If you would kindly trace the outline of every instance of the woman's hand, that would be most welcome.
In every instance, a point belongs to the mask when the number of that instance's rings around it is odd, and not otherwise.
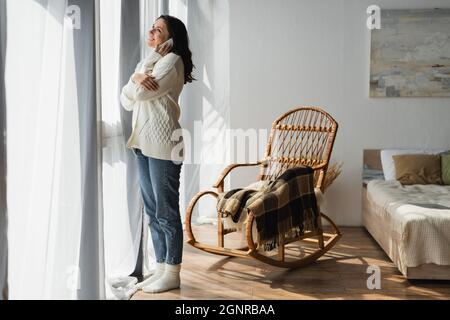
[[[154,78],[154,77],[148,74],[140,73],[134,73],[132,76],[132,81],[143,86],[148,90],[151,91],[155,91],[159,88],[158,84]]]
[[[161,56],[165,56],[172,48],[172,47],[171,43],[167,42],[163,42],[165,43],[156,46],[155,51],[156,52],[160,54]]]

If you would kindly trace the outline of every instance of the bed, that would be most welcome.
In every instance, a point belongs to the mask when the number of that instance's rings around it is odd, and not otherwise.
[[[384,181],[380,158],[380,150],[364,150],[363,190],[362,195],[362,217],[363,225],[383,249],[405,277],[409,279],[419,279],[450,280],[450,185],[412,185],[404,186],[397,181]]]

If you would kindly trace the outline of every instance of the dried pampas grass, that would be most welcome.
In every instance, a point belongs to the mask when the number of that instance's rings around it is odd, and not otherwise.
[[[323,182],[323,190],[325,191],[334,181],[340,174],[342,169],[343,163],[341,162],[339,163],[333,163],[329,165]]]

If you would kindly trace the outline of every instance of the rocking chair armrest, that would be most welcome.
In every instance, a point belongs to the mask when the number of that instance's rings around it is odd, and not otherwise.
[[[262,164],[262,163],[263,162],[259,161],[255,163],[243,163],[231,164],[224,168],[219,176],[217,180],[213,186],[213,188],[217,188],[221,185],[228,174],[234,169],[238,167],[246,166],[254,166]]]
[[[319,177],[315,184],[315,188],[319,188],[323,193],[325,190],[323,184],[324,178],[324,174],[323,170],[329,165],[327,163],[323,163],[323,164],[312,166],[312,168],[314,172],[315,175],[318,170],[319,172]]]
[[[329,164],[323,163],[319,165],[313,165],[312,168],[314,171],[322,170]]]

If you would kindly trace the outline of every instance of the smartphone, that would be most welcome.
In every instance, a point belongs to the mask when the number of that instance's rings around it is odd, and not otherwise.
[[[174,39],[170,38],[168,40],[163,43],[166,44],[170,46],[171,47],[173,47],[173,40]]]
[[[165,45],[170,45],[168,46],[173,47],[173,40],[174,39],[170,38],[169,39],[162,43],[157,46],[157,48],[159,48]]]

